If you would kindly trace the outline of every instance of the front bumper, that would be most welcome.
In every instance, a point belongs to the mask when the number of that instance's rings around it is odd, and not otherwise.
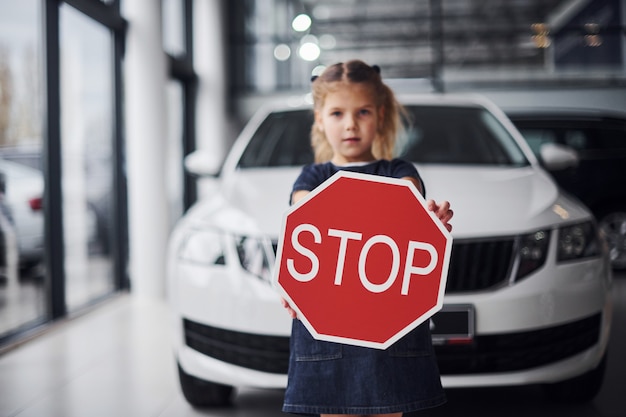
[[[529,331],[477,336],[471,345],[434,346],[444,386],[448,387],[504,385],[553,382],[578,374],[595,367],[602,357],[603,350],[600,342],[604,320],[602,314],[598,313],[582,319],[553,327]],[[221,329],[184,319],[183,324],[185,349],[178,353],[187,354],[191,362],[198,354],[222,363],[224,368],[238,369],[235,374],[252,371],[250,384],[255,385],[264,385],[273,380],[280,388],[288,368],[289,350],[289,338],[284,336],[269,336]]]
[[[435,345],[444,388],[554,383],[575,377],[596,368],[607,350],[611,324],[611,273],[605,260],[596,258],[557,266],[552,259],[548,259],[546,266],[520,282],[472,293],[451,293],[444,298],[447,304],[471,304],[477,313],[473,343],[466,345]],[[269,388],[282,388],[286,387],[289,349],[290,319],[281,306],[277,294],[271,286],[255,277],[224,267],[209,273],[178,265],[171,275],[175,280],[170,281],[176,333],[176,355],[185,372],[199,378],[227,385]]]

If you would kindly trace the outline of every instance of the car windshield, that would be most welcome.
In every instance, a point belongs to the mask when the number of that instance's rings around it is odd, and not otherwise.
[[[509,133],[491,113],[479,107],[423,106],[408,106],[408,126],[397,142],[396,154],[401,158],[417,163],[514,166],[528,165],[527,159]],[[313,116],[311,110],[295,110],[271,113],[264,121],[251,139],[239,162],[239,168],[298,166],[313,162],[313,156],[309,139]]]

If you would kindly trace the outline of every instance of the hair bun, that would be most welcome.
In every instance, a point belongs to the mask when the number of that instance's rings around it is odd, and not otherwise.
[[[371,69],[372,68],[377,74],[380,74],[380,70],[381,71],[379,66],[377,65],[372,65]]]

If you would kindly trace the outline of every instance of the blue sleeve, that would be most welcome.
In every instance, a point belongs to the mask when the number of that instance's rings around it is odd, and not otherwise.
[[[292,190],[292,193],[296,191],[304,190],[311,191],[317,187],[321,183],[319,179],[319,167],[313,164],[311,164],[303,167],[302,171],[294,183]]]
[[[300,190],[312,191],[325,181],[332,173],[329,170],[329,164],[310,164],[305,166],[304,166],[300,174],[294,183],[289,199],[291,205],[291,197],[295,191],[302,191]]]
[[[393,177],[397,178],[410,177],[416,178],[420,183],[422,187],[422,195],[426,198],[426,190],[425,185],[414,164],[410,162],[400,159],[396,158],[391,161],[391,169]]]

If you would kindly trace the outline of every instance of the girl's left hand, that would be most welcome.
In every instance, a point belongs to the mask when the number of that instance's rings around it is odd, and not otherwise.
[[[450,209],[450,204],[448,201],[444,201],[438,204],[433,200],[427,200],[427,206],[428,210],[432,211],[440,220],[449,232],[452,230],[452,226],[449,222],[453,215],[453,210]]]

